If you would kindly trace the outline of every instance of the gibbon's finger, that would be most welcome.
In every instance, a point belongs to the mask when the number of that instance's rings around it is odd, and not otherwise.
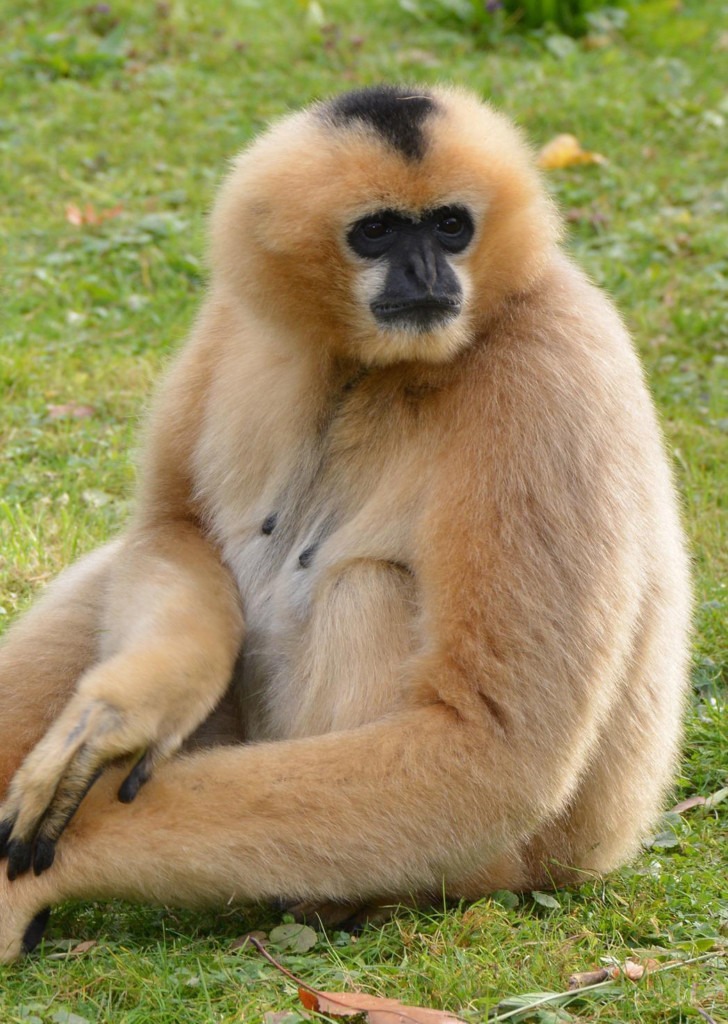
[[[131,803],[137,796],[141,788],[151,777],[155,759],[154,751],[150,748],[134,766],[119,788],[118,795],[119,802]]]
[[[56,843],[84,797],[100,774],[102,765],[99,751],[90,744],[83,744],[70,761],[47,806],[38,814],[30,815],[21,807],[6,845],[8,879],[12,881],[32,869],[36,875],[50,867],[54,860]]]
[[[33,873],[37,876],[50,867],[54,861],[56,844],[68,824],[73,817],[85,796],[102,773],[103,767],[99,765],[98,752],[89,752],[84,747],[59,785],[52,803],[40,823],[32,847],[32,863]]]
[[[28,755],[11,781],[0,821],[0,854],[8,857],[8,876],[14,878],[28,870],[30,863],[30,850],[40,826],[52,806],[75,809],[101,759],[94,753],[94,736],[103,736],[109,732],[109,710],[102,702],[74,700],[62,716]],[[65,820],[71,818],[66,810]]]
[[[26,873],[30,868],[32,860],[32,842],[27,842],[21,839],[11,838],[7,848],[7,877],[9,881],[13,881],[18,877]]]

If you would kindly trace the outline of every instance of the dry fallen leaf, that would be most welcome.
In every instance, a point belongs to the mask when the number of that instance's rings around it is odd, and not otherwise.
[[[568,980],[568,990],[574,990],[601,983],[611,976],[606,968],[589,971],[577,972],[571,975]]]
[[[244,934],[233,941],[229,948],[231,952],[251,944],[251,940],[254,939],[261,945],[266,945],[268,939],[267,934],[263,931],[255,930]]]
[[[107,220],[111,219],[120,215],[123,211],[123,205],[117,205],[109,209],[101,211],[97,211],[93,205],[88,203],[82,208],[75,204],[71,203],[66,205],[65,211],[65,215],[67,222],[75,226],[96,226]]]
[[[603,164],[607,162],[606,158],[600,154],[583,150],[577,138],[570,134],[562,134],[557,136],[549,142],[540,150],[537,160],[538,166],[545,169],[556,169],[585,164]]]
[[[670,813],[680,814],[697,806],[704,805],[705,803],[705,797],[696,795],[688,798],[678,803],[670,809]]]
[[[86,953],[97,945],[97,940],[84,940],[69,950],[69,956],[80,956]]]
[[[599,984],[608,980],[617,980],[622,976],[633,982],[639,981],[644,975],[660,969],[661,965],[658,961],[648,958],[641,960],[634,958],[629,958],[620,965],[612,964],[606,967],[572,974],[568,980],[568,990],[575,990]]]
[[[345,1018],[358,1017],[369,1024],[465,1024],[464,1020],[445,1011],[426,1008],[407,1006],[393,999],[379,997],[357,992],[349,993],[322,992],[304,983],[276,960],[251,932],[247,939],[278,971],[297,984],[300,1001],[307,1010],[324,1013],[333,1018]],[[272,1024],[280,1024],[274,1015]]]
[[[71,401],[71,402],[63,404],[51,404],[47,406],[48,418],[52,420],[67,419],[67,418],[78,419],[90,418],[95,414],[96,409],[89,405],[85,405]]]
[[[670,813],[680,814],[697,806],[703,806],[707,810],[711,810],[726,799],[728,798],[728,786],[715,792],[706,797],[695,795],[680,802],[670,809]]]
[[[367,1024],[463,1024],[462,1019],[443,1011],[433,1009],[407,1006],[394,999],[380,997],[358,992],[322,992],[301,987],[299,991],[299,997],[304,1007],[308,1010],[326,1014],[331,1017],[340,1018],[363,1016]]]
[[[632,981],[639,981],[647,971],[644,965],[633,960],[626,960],[623,965],[622,968],[625,977]]]

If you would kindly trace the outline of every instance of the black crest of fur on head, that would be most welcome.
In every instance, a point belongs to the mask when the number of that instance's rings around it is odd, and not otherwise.
[[[435,99],[424,90],[385,85],[351,91],[336,98],[326,105],[324,109],[334,124],[344,124],[357,120],[369,126],[389,144],[401,153],[406,159],[419,161],[423,158],[426,147],[426,139],[422,128],[426,118],[438,109]]]

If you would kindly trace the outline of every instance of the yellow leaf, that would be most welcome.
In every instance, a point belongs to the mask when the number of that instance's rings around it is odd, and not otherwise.
[[[577,138],[570,134],[560,134],[550,141],[540,150],[537,160],[538,166],[547,169],[556,169],[585,164],[602,164],[607,162],[605,157],[597,153],[583,150]]]

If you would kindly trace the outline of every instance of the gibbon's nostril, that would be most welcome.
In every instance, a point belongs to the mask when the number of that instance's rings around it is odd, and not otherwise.
[[[274,512],[266,517],[261,527],[261,532],[266,535],[271,535],[277,525],[278,513]]]
[[[318,545],[313,543],[300,554],[298,559],[300,567],[307,568],[311,563]]]

